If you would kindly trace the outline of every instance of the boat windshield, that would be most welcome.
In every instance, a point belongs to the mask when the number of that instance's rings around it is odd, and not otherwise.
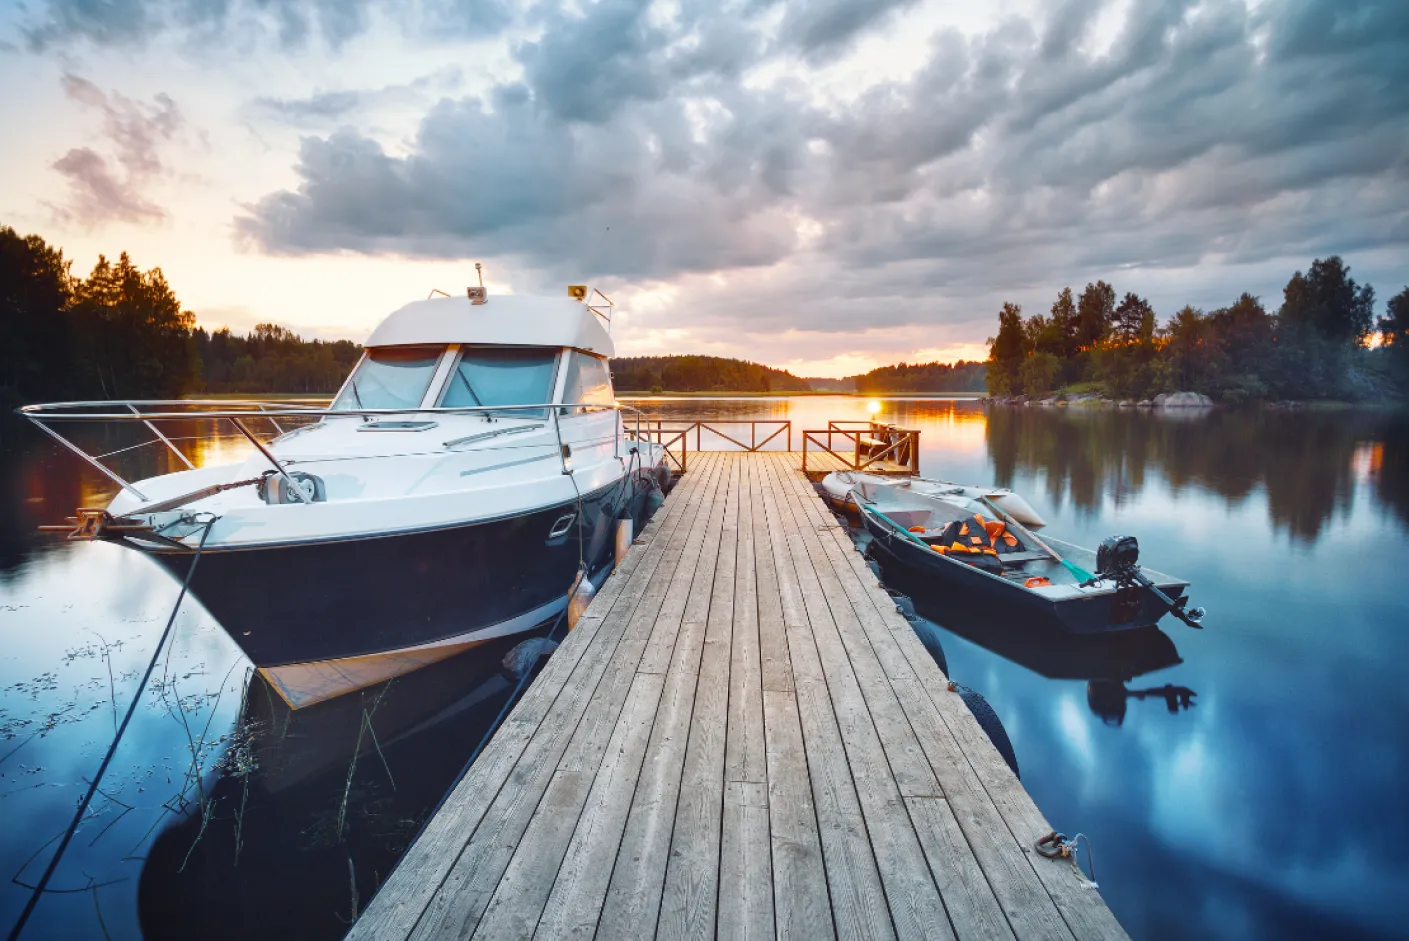
[[[557,350],[541,348],[489,347],[466,347],[461,352],[459,361],[449,380],[441,402],[441,407],[465,407],[531,405],[546,403],[551,400],[556,369]],[[514,417],[544,418],[544,409],[507,409],[490,413]]]
[[[413,347],[387,347],[370,349],[332,406],[334,410],[391,409],[414,409],[420,406],[431,381],[444,348],[439,346],[417,346]]]

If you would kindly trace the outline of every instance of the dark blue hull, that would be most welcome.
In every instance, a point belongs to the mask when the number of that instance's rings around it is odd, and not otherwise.
[[[511,517],[410,533],[294,545],[203,552],[190,589],[256,666],[263,667],[381,654],[458,638],[472,640],[531,628],[561,611],[582,559],[593,572],[611,560],[613,520],[629,514],[639,530],[656,476],[650,468],[634,475],[635,486],[617,484],[583,496],[581,517],[563,534],[550,536],[555,524],[578,509],[576,500]],[[188,552],[152,551],[153,555],[179,579],[185,578],[193,556]]]
[[[892,531],[869,513],[861,513],[862,518],[872,539],[871,546],[883,570],[899,570],[912,584],[918,579],[940,597],[946,594],[970,604],[987,606],[994,618],[1040,630],[1054,630],[1072,634],[1095,634],[1154,626],[1170,609],[1147,590],[1140,589],[1138,605],[1133,611],[1119,604],[1116,592],[1092,593],[1089,597],[1054,601],[1019,585],[918,545],[914,540]],[[1178,601],[1182,591],[1176,589],[1171,599]]]

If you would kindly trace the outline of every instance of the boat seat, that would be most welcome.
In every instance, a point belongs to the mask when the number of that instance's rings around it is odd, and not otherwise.
[[[1046,553],[1038,550],[1029,550],[1009,553],[1000,553],[998,557],[1004,564],[1027,562],[1032,561],[1051,560],[1052,557]]]

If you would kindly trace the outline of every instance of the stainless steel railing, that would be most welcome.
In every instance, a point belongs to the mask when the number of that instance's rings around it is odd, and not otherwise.
[[[547,417],[553,427],[564,474],[571,473],[569,451],[565,448],[559,418],[566,412],[634,412],[634,429],[625,432],[634,440],[642,442],[641,413],[632,406],[561,403],[483,406],[381,409],[346,409],[254,400],[115,400],[50,403],[22,406],[16,412],[117,485],[147,504],[152,500],[101,460],[153,445],[163,445],[191,470],[196,466],[174,441],[240,437],[246,439],[288,483],[290,491],[302,502],[310,501],[268,446],[289,432],[278,420],[317,419],[299,427],[309,427],[331,418],[361,417],[364,421],[411,415],[483,415],[489,420],[504,413],[536,412]],[[85,422],[142,424],[156,436],[145,442],[94,455],[49,425]],[[226,421],[239,432],[239,436],[219,435],[170,436],[159,429],[158,422]],[[250,421],[268,421],[278,434],[269,443],[261,440],[250,426]],[[625,421],[619,418],[615,423],[616,451],[620,454]],[[441,444],[446,453],[453,453],[449,447],[466,443],[466,437]]]

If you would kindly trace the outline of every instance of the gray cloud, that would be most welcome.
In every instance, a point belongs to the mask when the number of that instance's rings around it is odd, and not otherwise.
[[[60,216],[88,227],[111,221],[139,223],[162,220],[166,214],[164,210],[145,199],[129,179],[119,179],[107,159],[87,147],[72,149],[51,166],[70,182],[70,204],[56,209]]]
[[[798,49],[809,61],[822,62],[835,57],[847,49],[858,36],[888,18],[897,11],[914,5],[917,0],[873,0],[869,2],[854,0],[814,0],[788,6],[779,29],[779,45]]]
[[[68,98],[103,115],[102,134],[114,150],[111,160],[88,147],[73,148],[51,166],[70,183],[70,204],[57,210],[60,214],[90,227],[109,221],[141,222],[164,219],[166,212],[143,195],[145,186],[165,171],[159,151],[163,144],[172,140],[184,125],[184,119],[174,101],[164,93],[157,95],[151,105],[137,102],[118,94],[108,95],[91,82],[70,72],[61,77],[64,90]]]
[[[22,28],[30,48],[37,51],[84,41],[101,46],[140,47],[158,33],[177,31],[208,44],[227,42],[233,31],[247,38],[267,35],[285,50],[299,49],[318,41],[335,50],[369,30],[374,10],[382,10],[391,21],[401,24],[408,34],[422,38],[452,35],[456,38],[495,35],[513,20],[509,0],[422,0],[412,3],[395,0],[44,0]]]
[[[405,107],[426,106],[434,96],[458,88],[463,81],[463,73],[458,69],[448,69],[420,77],[407,83],[389,85],[373,89],[349,89],[318,92],[301,98],[257,97],[250,102],[250,107],[256,114],[293,125],[324,125],[342,120],[360,111],[380,107]]]
[[[354,129],[304,140],[298,159],[299,187],[263,196],[236,223],[244,240],[272,253],[373,252],[452,257],[503,256],[532,271],[595,272],[629,285],[671,281],[694,272],[731,271],[753,289],[750,304],[691,302],[691,325],[838,331],[859,317],[874,327],[976,323],[998,292],[1045,292],[1096,277],[1163,285],[1168,271],[1272,271],[1274,262],[1339,252],[1402,250],[1409,236],[1409,5],[1391,0],[1272,0],[1253,12],[1236,0],[1135,0],[1105,49],[1095,32],[1104,4],[1091,0],[1069,2],[1041,21],[1009,20],[976,37],[943,30],[934,37],[928,62],[911,79],[874,85],[848,104],[818,105],[797,78],[766,87],[745,79],[747,63],[789,42],[807,16],[822,24],[830,7],[785,9],[774,46],[746,11],[685,6],[669,21],[648,15],[635,0],[604,0],[580,14],[548,13],[540,39],[517,50],[525,78],[480,99],[443,102],[428,110],[407,156],[394,156]],[[810,48],[824,51],[886,15],[884,7],[817,33]],[[777,294],[738,271],[763,267],[787,290]],[[1269,295],[1280,283],[1245,286]]]

